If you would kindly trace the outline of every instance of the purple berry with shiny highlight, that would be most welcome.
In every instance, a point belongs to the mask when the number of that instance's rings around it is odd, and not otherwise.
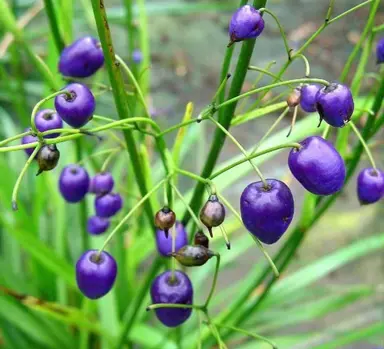
[[[170,253],[172,252],[172,228],[171,231],[166,238],[165,231],[157,229],[156,232],[156,241],[157,249],[160,254],[165,257],[170,257]],[[176,235],[175,242],[175,251],[179,250],[179,249],[188,244],[188,238],[187,233],[183,224],[177,221],[175,228]]]
[[[96,216],[93,216],[88,219],[87,224],[87,232],[93,235],[98,235],[103,233],[109,228],[110,222],[108,219]]]
[[[77,284],[81,292],[87,297],[91,299],[97,299],[102,297],[108,293],[112,288],[116,278],[117,272],[117,264],[114,258],[110,254],[105,251],[103,251],[99,254],[98,250],[88,250],[80,257],[76,264],[76,278]]]
[[[384,63],[384,37],[382,37],[378,42],[376,48],[377,64],[381,64]]]
[[[189,305],[193,303],[193,289],[192,284],[188,276],[181,271],[175,270],[175,280],[171,279],[172,275],[172,271],[167,271],[157,276],[153,282],[150,290],[152,301],[155,304],[161,303],[184,304]],[[166,327],[176,327],[184,323],[190,316],[192,312],[192,309],[184,308],[160,308],[155,310],[156,316]]]
[[[27,135],[22,138],[21,143],[23,145],[31,143],[38,142],[38,137],[31,135]],[[31,156],[35,148],[28,148],[24,149],[25,153],[29,156]],[[32,131],[30,130],[32,129],[28,128],[23,131],[25,132]]]
[[[120,194],[114,193],[109,193],[104,195],[96,197],[95,202],[95,208],[96,214],[97,216],[106,218],[114,216],[116,213],[120,211],[123,205],[123,200]]]
[[[95,99],[92,93],[87,86],[79,83],[74,83],[67,85],[64,89],[69,92],[71,96],[66,95],[68,94],[63,94],[56,96],[55,101],[55,107],[57,112],[62,119],[69,125],[75,128],[79,128],[85,125],[92,117],[96,106]]]
[[[300,104],[302,109],[306,112],[311,113],[316,111],[316,96],[318,92],[321,88],[321,86],[316,84],[308,84],[310,85],[305,85],[301,87],[301,97]]]
[[[111,192],[114,186],[114,180],[112,174],[109,172],[102,172],[95,175],[95,176],[91,178],[89,192],[99,195],[107,194],[107,193]]]
[[[104,62],[104,57],[102,49],[98,40],[90,36],[86,36],[75,41],[64,49],[61,54],[58,67],[61,74],[65,76],[71,77],[84,78],[93,75],[97,70],[103,66]]]
[[[240,207],[242,220],[247,230],[255,236],[261,241],[266,244],[272,244],[278,241],[285,232],[293,219],[294,213],[294,200],[290,189],[286,184],[276,179],[267,179],[268,188],[264,186],[263,182],[260,181],[249,184],[244,190],[240,199]]]
[[[365,168],[359,173],[357,181],[357,192],[359,201],[363,205],[375,203],[384,197],[384,172],[378,169],[370,168]]]
[[[321,195],[331,195],[341,190],[345,182],[346,174],[344,160],[331,143],[319,136],[311,136],[299,143],[303,146],[299,149],[292,149],[289,154],[288,163],[290,169],[295,178],[309,191],[314,194]]]
[[[38,112],[35,116],[35,124],[37,129],[41,132],[62,128],[63,126],[63,122],[61,118],[55,110],[49,109],[43,109]],[[55,138],[59,136],[61,134],[57,133],[52,133],[54,134],[45,135],[44,138]]]
[[[352,94],[350,90],[347,86],[337,83],[332,83],[328,86],[326,86],[319,90],[316,96],[316,108],[320,116],[320,121],[325,120],[330,125],[334,127],[343,127],[351,119],[354,109],[354,102]]]
[[[66,166],[62,171],[59,180],[59,189],[62,195],[66,201],[72,203],[76,203],[82,200],[88,192],[89,182],[90,181],[89,176],[86,170],[82,167],[74,164]]]
[[[229,28],[230,43],[228,46],[232,45],[235,42],[243,41],[243,40],[256,38],[261,34],[264,28],[264,21],[259,11],[253,7],[249,5],[245,5],[237,10],[233,15],[230,21]]]

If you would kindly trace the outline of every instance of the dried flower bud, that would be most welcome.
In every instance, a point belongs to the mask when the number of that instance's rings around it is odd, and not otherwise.
[[[287,99],[287,105],[291,108],[293,108],[299,105],[300,101],[301,94],[299,89],[297,88],[290,93],[290,94]]]
[[[163,208],[156,213],[154,222],[157,229],[163,230],[165,234],[165,235],[168,239],[168,233],[170,228],[174,225],[176,220],[176,215],[169,207],[165,206]]]
[[[55,168],[58,162],[60,157],[60,153],[55,144],[51,144],[49,145],[44,145],[39,151],[36,157],[38,163],[39,169],[36,175],[40,175],[43,171],[47,171],[51,170]]]
[[[194,239],[194,244],[197,245],[203,246],[207,248],[209,248],[209,241],[208,237],[201,231],[199,231],[195,234]]]
[[[188,267],[199,266],[204,265],[207,261],[215,255],[214,252],[203,246],[199,245],[186,245],[177,251],[171,254],[175,258],[176,258],[178,262],[184,266],[190,266]]]
[[[213,237],[212,231],[212,227],[216,227],[223,223],[225,216],[225,210],[224,206],[218,199],[217,195],[211,195],[208,200],[203,207],[200,212],[200,218],[203,224],[207,227],[211,237]]]

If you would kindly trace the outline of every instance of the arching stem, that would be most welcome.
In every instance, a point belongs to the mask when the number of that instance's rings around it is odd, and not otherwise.
[[[372,166],[375,170],[377,169],[376,166],[374,159],[370,150],[368,146],[363,137],[356,126],[353,121],[349,121],[349,124],[359,139],[368,157],[370,162],[371,162]]]

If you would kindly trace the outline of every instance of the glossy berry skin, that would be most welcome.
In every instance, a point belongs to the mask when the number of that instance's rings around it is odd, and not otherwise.
[[[230,45],[235,42],[237,42],[258,37],[262,32],[264,28],[264,21],[259,11],[253,7],[249,5],[245,5],[237,10],[233,15],[230,21],[229,27]]]
[[[80,257],[76,264],[76,278],[77,284],[81,292],[87,297],[91,299],[99,299],[110,291],[115,281],[117,273],[117,264],[114,258],[110,254],[105,251],[102,251],[98,259],[98,250],[88,250]]]
[[[194,239],[194,243],[195,245],[199,245],[203,246],[207,248],[209,248],[209,240],[207,236],[201,231],[199,231],[195,234]]]
[[[174,212],[167,206],[164,206],[163,208],[158,211],[155,215],[154,222],[155,227],[159,230],[160,230],[164,231],[164,234],[166,238],[168,238],[169,230],[175,223],[176,221],[176,216]]]
[[[140,64],[142,62],[143,58],[142,52],[138,49],[135,49],[132,54],[132,59],[135,64]]]
[[[49,130],[58,129],[63,127],[63,122],[60,116],[54,110],[50,109],[43,109],[38,112],[35,116],[35,124],[37,129],[41,132],[47,131]],[[61,134],[57,133],[46,135],[45,134],[44,138],[55,138],[59,136]]]
[[[215,255],[214,252],[205,247],[201,245],[187,245],[171,254],[178,262],[184,266],[191,267],[196,267],[204,265],[207,261]]]
[[[26,135],[28,136],[24,136],[21,141],[21,144],[27,144],[31,143],[38,142],[38,138],[36,136],[30,135]],[[26,148],[28,149],[24,149],[25,153],[29,156],[33,154],[34,148]],[[30,131],[30,129],[28,128],[23,131],[26,132]]]
[[[244,190],[240,199],[240,207],[242,220],[247,230],[255,236],[261,241],[266,244],[272,244],[278,241],[287,229],[292,220],[294,213],[294,202],[292,194],[290,190],[286,184],[276,179],[267,179],[268,186],[267,190],[261,181],[249,184]]]
[[[203,207],[200,212],[200,219],[207,228],[211,237],[213,237],[212,231],[212,227],[217,227],[221,225],[225,219],[226,212],[223,204],[221,203],[216,195],[212,194],[207,201]]]
[[[167,271],[156,277],[151,286],[151,297],[154,304],[162,303],[183,304],[193,304],[193,289],[192,284],[188,276],[181,271],[175,270],[175,280],[171,283],[171,271]],[[186,321],[190,316],[192,312],[192,309],[171,308],[160,308],[155,310],[157,318],[167,327],[175,327],[180,325]]]
[[[382,37],[378,42],[376,48],[377,64],[381,64],[384,63],[384,37]]]
[[[87,224],[87,232],[93,235],[98,235],[103,233],[109,228],[110,222],[108,219],[96,216],[93,216],[88,219]]]
[[[308,84],[310,85],[305,85],[301,87],[301,94],[300,105],[302,109],[306,112],[311,113],[316,111],[316,96],[318,92],[321,88],[321,86],[316,84]]]
[[[170,257],[170,253],[172,252],[172,228],[167,238],[163,230],[158,229],[156,232],[156,244],[159,254],[165,257]],[[175,249],[176,251],[188,244],[188,238],[187,233],[182,223],[176,221],[175,229],[176,233],[175,244]]]
[[[49,171],[55,168],[60,158],[60,153],[55,144],[45,144],[39,151],[36,156],[36,158],[39,168],[37,175],[41,174],[44,171]]]
[[[298,149],[292,149],[289,154],[288,163],[290,169],[295,178],[309,191],[314,194],[321,195],[331,195],[341,190],[345,181],[346,173],[344,161],[343,159],[331,143],[319,136],[313,136],[307,138],[301,142],[302,148]]]
[[[324,120],[330,125],[334,127],[343,127],[350,120],[354,110],[354,101],[350,90],[347,86],[340,84],[336,83],[332,83],[328,86],[324,87],[319,90],[316,96],[316,108],[320,116],[320,121]]]
[[[114,180],[112,174],[109,172],[103,172],[95,175],[91,180],[90,185],[89,192],[99,195],[107,194],[107,193],[111,192],[114,186]]]
[[[104,63],[104,57],[102,49],[98,40],[90,36],[86,36],[75,41],[64,49],[61,54],[58,67],[61,74],[65,76],[83,78],[93,75]]]
[[[109,193],[104,195],[96,197],[95,202],[95,207],[96,215],[100,217],[106,218],[114,216],[121,209],[123,205],[123,200],[120,194],[114,193]]]
[[[95,99],[92,93],[87,86],[79,83],[73,83],[66,86],[65,90],[70,91],[71,97],[65,94],[60,95],[56,96],[55,101],[55,107],[57,112],[62,119],[69,125],[75,128],[79,128],[85,125],[92,117],[96,106]]]
[[[376,170],[372,168],[365,168],[359,173],[357,181],[357,192],[359,201],[363,205],[375,203],[384,197],[384,172],[378,169]]]
[[[84,198],[88,191],[89,183],[90,180],[87,172],[83,167],[74,164],[66,166],[62,171],[59,180],[59,189],[62,195],[67,202],[71,203],[75,203],[80,201]]]

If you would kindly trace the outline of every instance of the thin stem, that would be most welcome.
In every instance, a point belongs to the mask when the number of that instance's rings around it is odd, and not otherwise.
[[[257,340],[260,340],[265,342],[271,345],[273,349],[277,349],[278,348],[276,344],[270,340],[263,336],[251,333],[243,329],[228,325],[220,324],[221,323],[216,323],[214,324],[218,327],[230,329],[230,330],[244,334]]]
[[[298,107],[297,105],[294,109],[293,114],[291,125],[288,133],[286,137],[288,138],[292,132],[295,124],[298,112]]]
[[[110,162],[113,158],[113,157],[117,155],[120,150],[120,148],[118,148],[118,149],[110,153],[105,160],[100,170],[100,172],[105,172],[107,169]]]
[[[283,40],[285,49],[289,60],[291,59],[291,54],[290,56],[291,51],[289,47],[287,38],[284,30],[279,20],[275,14],[271,11],[266,8],[262,8],[258,10],[260,11],[258,12],[262,13],[264,12],[269,14],[269,15],[273,17],[273,18],[277,24],[282,38]]]
[[[172,247],[171,245],[172,250],[172,254],[176,253],[175,252],[176,238],[176,231],[175,224],[174,224],[171,229]],[[175,258],[171,258],[171,281],[173,281],[175,280],[175,276],[176,264]]]
[[[187,304],[169,303],[156,303],[158,304],[153,304],[149,305],[146,309],[147,311],[164,308],[172,308],[185,309],[189,309],[202,310],[202,306],[191,304]]]
[[[331,129],[330,125],[328,123],[324,129],[322,136],[322,138],[327,139],[330,133]]]
[[[379,25],[373,28],[372,31],[372,32],[377,33],[375,32],[383,31],[384,29],[384,24],[380,25]]]
[[[232,249],[231,248],[231,244],[229,239],[224,225],[222,224],[218,227],[220,227],[221,232],[226,244],[228,250]]]
[[[328,8],[326,15],[325,22],[328,23],[332,15],[334,5],[334,1],[336,0],[330,0]]]
[[[216,339],[218,343],[219,349],[225,349],[227,348],[225,344],[221,338],[220,334],[216,327],[212,321],[209,315],[207,309],[205,312],[205,315],[207,319],[207,324],[211,331],[213,335]]]
[[[214,183],[209,179],[206,179],[194,173],[178,168],[174,171],[180,174],[193,179],[204,184],[209,186],[211,191],[211,194],[216,194],[216,187]]]
[[[104,250],[108,243],[113,237],[116,233],[126,222],[141,205],[154,193],[162,186],[164,182],[166,182],[171,175],[169,175],[164,179],[163,179],[149,191],[148,191],[146,195],[142,197],[142,198],[129,212],[119,223],[113,230],[107,238],[102,246],[99,251],[99,254]]]
[[[231,74],[227,74],[226,76],[221,83],[214,96],[212,99],[212,104],[215,104],[218,97],[225,89],[226,85],[228,81],[231,76]]]
[[[231,169],[252,159],[266,154],[272,152],[286,148],[294,148],[298,149],[302,146],[298,143],[288,143],[284,144],[269,148],[266,149],[256,153],[252,153],[251,155],[247,156],[247,158],[239,160],[219,170],[214,173],[209,177],[211,180],[226,172]]]
[[[218,128],[222,130],[222,132],[226,134],[226,136],[230,138],[235,145],[236,145],[246,158],[248,158],[248,155],[246,151],[230,132],[226,129],[218,122],[213,118],[209,116],[208,119],[214,123]],[[249,162],[263,183],[264,187],[268,187],[268,185],[265,179],[262,174],[258,168],[251,160],[252,159],[248,159]]]
[[[184,122],[180,123],[168,128],[157,135],[159,137],[161,137],[169,133],[179,129],[183,127],[191,125],[201,121],[207,119],[206,115],[201,118],[194,118]]]
[[[18,177],[12,192],[12,208],[14,211],[18,211],[17,199],[19,188],[22,180],[27,170],[37,154],[40,149],[42,145],[42,144],[39,143],[34,150],[27,160]]]
[[[6,145],[7,144],[11,142],[32,134],[34,132],[30,131],[27,131],[22,133],[8,138],[0,142],[0,146]]]
[[[368,0],[364,2],[353,7],[337,16],[336,16],[328,21],[328,25],[351,13],[352,12],[368,4],[375,0]]]
[[[121,147],[116,147],[114,148],[102,150],[98,152],[92,154],[84,158],[77,162],[77,164],[83,164],[86,160],[97,157],[110,154],[111,153],[117,152],[117,151],[121,150]]]
[[[356,126],[353,121],[349,121],[349,124],[359,139],[371,163],[373,168],[376,170],[376,165],[374,159],[370,150],[366,142]]]
[[[58,21],[57,16],[56,16],[54,7],[53,0],[44,0],[44,5],[52,34],[53,39],[58,53],[60,53],[63,49],[65,45],[58,26]]]
[[[308,60],[304,54],[298,53],[293,56],[293,60],[299,58],[300,58],[304,61],[305,67],[305,77],[309,77],[310,75],[310,65]]]
[[[250,66],[249,65],[248,70],[255,71],[262,73],[263,75],[267,75],[271,77],[272,77],[278,81],[283,81],[282,79],[275,74],[266,69],[260,68],[256,66]]]

